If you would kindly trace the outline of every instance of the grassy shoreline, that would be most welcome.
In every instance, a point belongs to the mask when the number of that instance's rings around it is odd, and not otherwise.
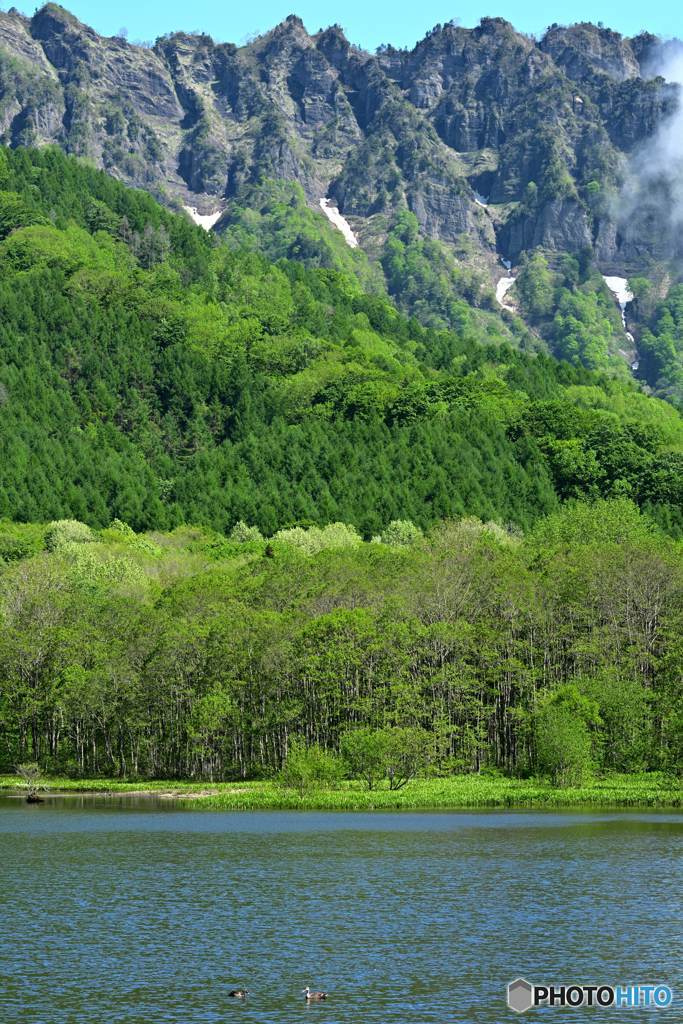
[[[614,775],[582,786],[559,789],[539,780],[523,780],[481,776],[464,776],[442,779],[416,780],[397,792],[382,789],[369,791],[359,782],[346,782],[334,790],[313,789],[302,796],[271,781],[229,782],[215,783],[160,780],[125,781],[110,779],[77,780],[57,777],[45,779],[48,792],[59,793],[142,795],[156,796],[198,809],[241,810],[338,810],[342,811],[508,809],[552,809],[575,808],[598,809],[674,809],[683,807],[683,788],[681,783],[656,773],[637,775]],[[16,776],[0,776],[0,793],[17,791],[20,781]]]

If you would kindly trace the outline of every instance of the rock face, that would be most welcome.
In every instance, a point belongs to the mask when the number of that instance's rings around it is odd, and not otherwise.
[[[597,74],[606,75],[612,82],[621,82],[640,76],[640,62],[630,40],[621,37],[618,33],[587,23],[567,27],[551,26],[541,43],[541,49],[552,56],[556,64],[574,81],[582,81]]]
[[[209,36],[179,33],[159,39],[152,49],[101,37],[58,5],[48,4],[29,19],[14,10],[0,14],[0,139],[10,145],[54,143],[94,161],[123,180],[193,209],[214,209],[265,176],[299,181],[312,208],[328,196],[344,215],[353,215],[362,245],[364,221],[407,208],[415,214],[424,234],[492,262],[500,255],[515,262],[523,251],[539,246],[551,254],[591,250],[610,272],[632,272],[650,260],[667,258],[675,241],[654,216],[642,217],[637,228],[620,222],[617,195],[629,156],[650,138],[678,103],[678,89],[644,73],[656,40],[646,34],[630,40],[594,25],[553,26],[539,43],[519,33],[503,19],[485,18],[475,30],[439,25],[409,52],[385,47],[373,55],[351,46],[337,26],[311,36],[295,16],[243,47],[214,43]]]

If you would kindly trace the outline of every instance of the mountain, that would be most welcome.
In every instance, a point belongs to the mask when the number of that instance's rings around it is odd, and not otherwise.
[[[149,46],[100,36],[58,5],[47,4],[28,19],[13,9],[0,15],[0,140],[9,146],[56,144],[178,210],[183,206],[198,224],[235,237],[273,259],[284,255],[314,265],[349,264],[336,245],[320,239],[324,214],[344,230],[356,254],[356,269],[367,285],[389,293],[401,310],[429,326],[459,328],[463,304],[482,310],[482,328],[530,350],[540,348],[592,368],[631,369],[653,393],[683,404],[683,343],[677,330],[659,341],[660,302],[681,276],[681,217],[672,215],[681,188],[676,145],[680,87],[655,74],[665,68],[664,45],[647,33],[630,40],[595,25],[552,26],[539,41],[519,33],[501,18],[484,18],[475,30],[440,24],[410,51],[385,46],[373,55],[351,45],[337,25],[311,35],[295,15],[246,45],[217,44],[207,35],[174,33]],[[541,286],[554,293],[542,316],[528,295]],[[617,306],[625,294],[631,299],[625,320]],[[292,207],[295,211],[299,233],[286,225]],[[532,254],[537,260],[520,282]]]
[[[296,17],[240,49],[202,36],[172,34],[149,48],[100,37],[63,9],[50,3],[29,19],[13,11],[0,15],[0,124],[7,147],[0,149],[0,423],[10,452],[0,482],[0,515],[26,520],[73,517],[101,526],[118,516],[139,530],[196,521],[225,531],[241,519],[270,533],[287,526],[344,520],[369,536],[404,516],[423,527],[448,516],[472,514],[525,528],[567,499],[629,496],[674,534],[682,528],[683,374],[683,287],[677,283],[675,244],[654,222],[633,240],[617,225],[620,173],[644,140],[659,138],[676,115],[676,88],[646,74],[661,47],[650,35],[628,40],[595,26],[554,27],[537,43],[499,19],[485,19],[474,31],[440,25],[410,52],[384,47],[374,56],[351,47],[338,27],[310,36]]]
[[[683,419],[673,405],[643,393],[636,381],[607,369],[593,371],[519,348],[487,329],[480,310],[461,304],[458,330],[431,329],[401,315],[387,297],[364,287],[353,263],[336,270],[284,259],[272,264],[260,254],[209,234],[151,199],[51,146],[36,150],[0,148],[0,427],[4,448],[0,480],[0,517],[29,521],[74,518],[102,527],[117,517],[136,529],[166,529],[191,521],[226,532],[240,519],[270,535],[281,528],[344,521],[370,538],[394,520],[410,519],[423,528],[448,517],[471,515],[524,529],[574,498],[629,497],[674,535],[683,530]],[[543,313],[531,267],[526,286]],[[338,233],[323,221],[333,256]]]
[[[379,253],[396,211],[411,210],[424,236],[447,245],[460,259],[495,277],[499,255],[516,264],[524,252],[539,247],[549,254],[591,252],[604,274],[636,274],[681,255],[679,237],[665,216],[621,219],[615,199],[630,155],[655,134],[676,107],[678,87],[648,74],[658,40],[645,34],[630,40],[594,25],[554,26],[538,41],[521,34],[501,18],[486,18],[472,31],[450,24],[438,26],[409,52],[386,46],[373,55],[351,45],[337,26],[310,35],[295,15],[246,46],[214,43],[207,35],[177,33],[161,38],[150,48],[101,37],[58,5],[48,4],[29,19],[14,10],[0,16],[0,136],[8,145],[57,143],[70,153],[86,157],[128,183],[212,215],[264,178],[299,182],[311,207],[318,209],[321,197],[332,197],[370,255]]]

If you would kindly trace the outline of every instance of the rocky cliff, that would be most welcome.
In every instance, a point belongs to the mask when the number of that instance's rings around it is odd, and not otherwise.
[[[656,39],[645,34],[631,40],[594,25],[552,26],[540,41],[521,34],[500,18],[485,18],[475,30],[439,25],[410,51],[384,47],[374,55],[351,46],[338,26],[311,36],[295,16],[243,47],[214,43],[209,36],[178,33],[160,39],[149,49],[118,38],[102,38],[58,5],[48,4],[29,19],[14,10],[0,14],[0,139],[12,145],[56,143],[68,152],[88,158],[123,180],[208,215],[218,211],[243,189],[266,177],[300,182],[310,205],[318,210],[321,197],[330,196],[370,250],[398,210],[412,210],[424,235],[453,248],[462,259],[493,268],[501,257],[516,263],[524,250],[539,247],[550,254],[591,250],[604,273],[633,273],[672,256],[680,242],[657,214],[621,221],[617,196],[630,156],[652,136],[678,103],[677,88],[645,73]]]

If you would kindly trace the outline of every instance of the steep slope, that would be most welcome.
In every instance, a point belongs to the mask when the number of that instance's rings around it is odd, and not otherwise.
[[[568,498],[627,494],[673,532],[683,530],[683,420],[672,406],[641,394],[634,382],[517,351],[504,343],[488,344],[479,313],[462,303],[458,332],[430,329],[402,317],[384,297],[364,291],[355,272],[282,261],[276,265],[218,239],[115,180],[53,149],[0,149],[0,426],[5,452],[0,469],[0,515],[25,520],[73,517],[101,526],[118,516],[137,528],[166,528],[189,520],[225,530],[241,519],[269,533],[291,525],[345,520],[370,537],[395,519],[410,518],[423,527],[445,517],[468,514],[526,527]]]
[[[10,145],[56,143],[70,154],[86,157],[125,182],[146,189],[171,208],[185,208],[194,221],[271,258],[294,258],[310,266],[352,267],[366,287],[388,292],[401,310],[427,326],[456,328],[475,307],[482,333],[528,350],[542,348],[589,368],[610,368],[616,374],[635,372],[648,388],[678,402],[683,361],[677,350],[657,374],[640,354],[655,306],[682,277],[683,233],[672,207],[680,190],[678,164],[639,183],[647,156],[680,108],[680,87],[655,76],[660,43],[647,33],[630,40],[597,25],[552,26],[539,42],[521,34],[501,18],[485,18],[474,30],[440,24],[410,51],[384,47],[374,56],[350,45],[338,26],[311,35],[295,15],[244,47],[215,43],[206,35],[176,33],[158,40],[153,49],[99,36],[58,5],[48,4],[29,19],[13,11],[0,14],[0,139]],[[519,283],[539,266],[538,257],[547,261],[552,300],[541,316]],[[622,319],[617,296],[603,278],[623,278],[620,288],[635,294]],[[330,223],[336,221],[359,246],[345,255],[342,231],[331,242]]]
[[[159,40],[152,50],[99,36],[57,5],[47,4],[30,20],[14,12],[0,15],[0,133],[9,144],[56,142],[72,153],[86,155],[131,184],[158,188],[207,214],[262,177],[296,180],[314,208],[323,196],[335,197],[343,214],[356,218],[360,240],[378,233],[371,220],[408,207],[427,236],[457,247],[467,238],[473,263],[493,267],[496,251],[515,262],[524,250],[540,246],[551,252],[593,248],[610,273],[642,267],[644,258],[670,255],[671,238],[663,248],[656,226],[640,226],[637,242],[620,233],[604,194],[617,184],[624,156],[655,131],[677,100],[675,87],[641,77],[654,42],[651,36],[629,40],[590,25],[551,29],[538,44],[501,19],[485,18],[475,30],[440,25],[410,52],[385,48],[375,56],[351,46],[336,26],[311,37],[294,15],[249,45],[215,44],[208,36],[177,33]],[[526,192],[532,182],[536,187],[534,204]]]

